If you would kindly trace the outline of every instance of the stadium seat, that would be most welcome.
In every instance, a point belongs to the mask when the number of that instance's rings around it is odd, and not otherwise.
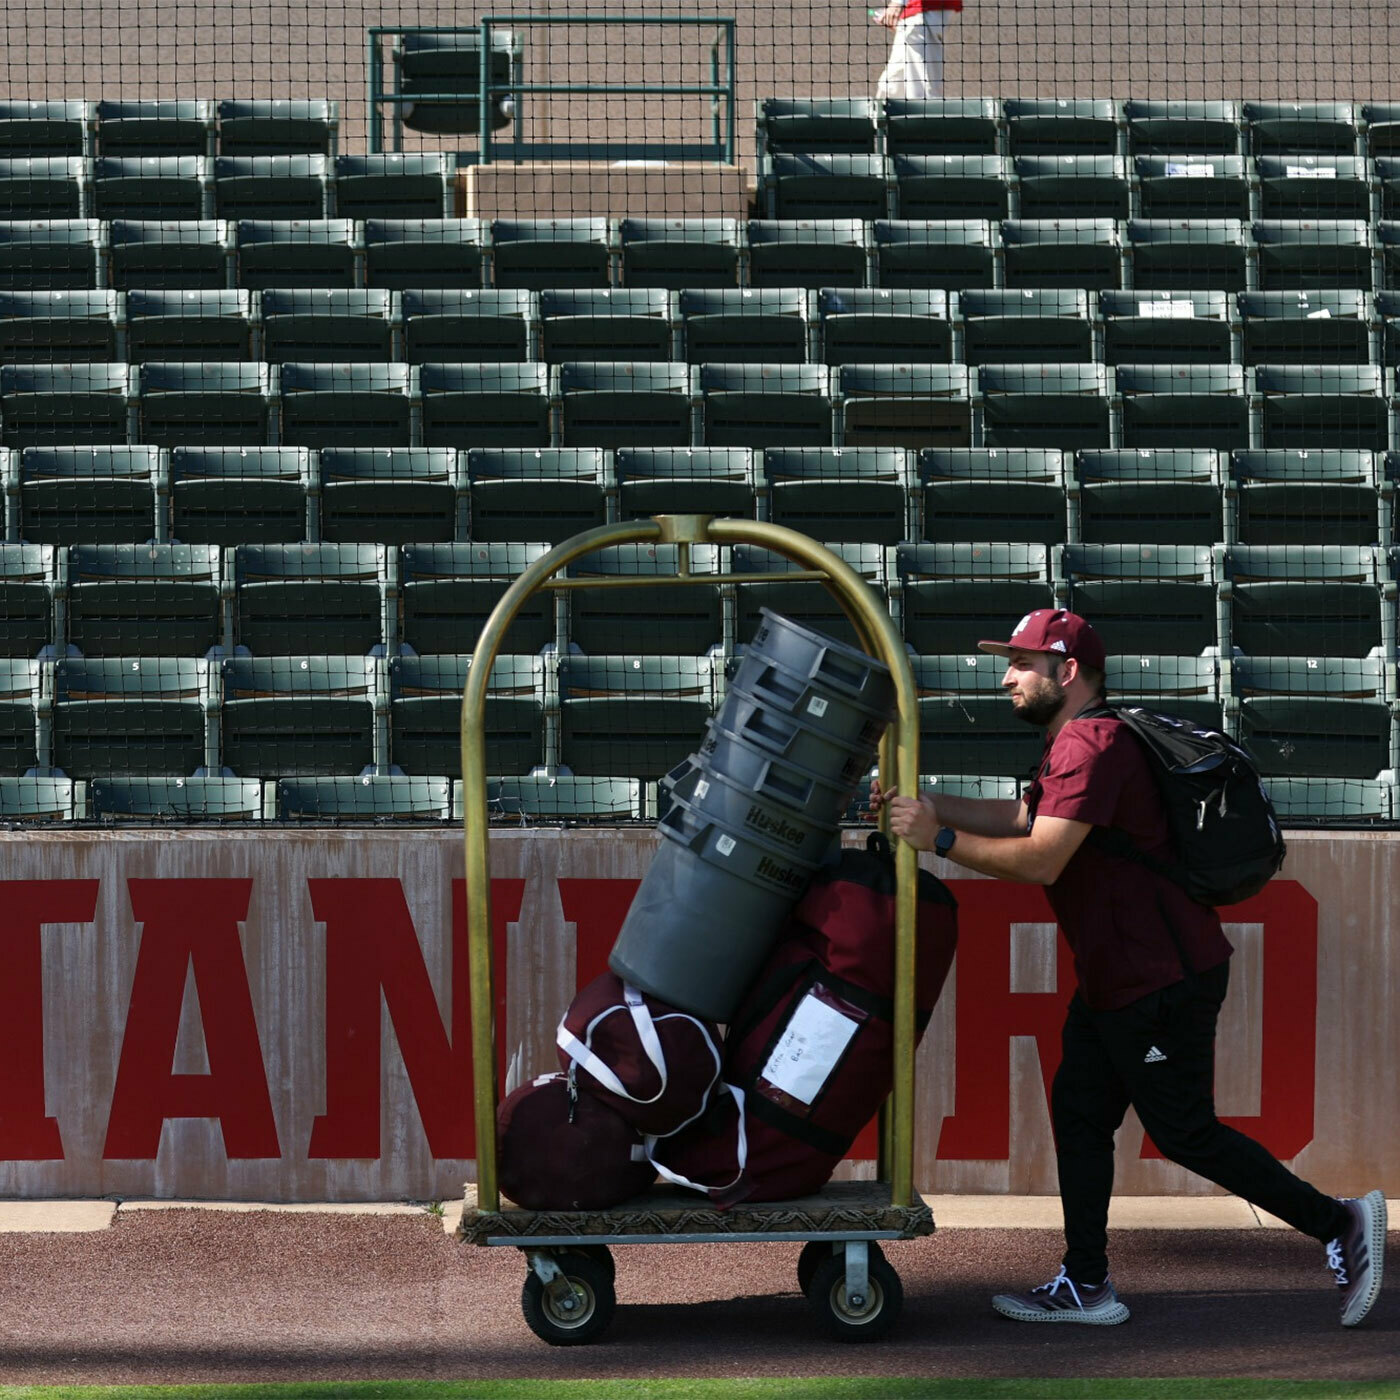
[[[541,291],[539,295],[541,357],[548,363],[571,361],[664,361],[672,359],[676,332],[672,294],[662,289],[637,289],[585,288]]]
[[[1000,225],[1005,265],[1005,286],[1013,288],[1052,288],[1071,287],[1095,290],[1122,285],[1123,257],[1117,222],[1113,219],[1066,219],[1006,220]]]
[[[1380,349],[1376,358],[1382,363],[1393,367],[1400,364],[1400,292],[1382,291],[1375,295],[1375,313],[1379,326]]]
[[[159,451],[149,447],[28,447],[19,455],[19,537],[30,543],[64,545],[80,543],[143,543],[156,537],[156,488],[160,470]]]
[[[76,786],[70,779],[48,776],[28,776],[0,775],[0,823],[60,822],[73,820],[77,812]]]
[[[527,290],[447,288],[403,291],[400,296],[405,342],[405,359],[412,364],[443,360],[444,356],[465,356],[470,362],[537,360],[538,294]]]
[[[1161,364],[1228,364],[1233,360],[1237,327],[1231,295],[1223,291],[1132,291],[1106,290],[1098,294],[1105,360],[1110,366]]]
[[[1381,220],[1393,221],[1400,212],[1400,160],[1395,157],[1388,157],[1375,160],[1376,183],[1378,188]]]
[[[0,288],[24,291],[51,289],[96,289],[106,272],[107,225],[95,219],[4,222],[0,225]]]
[[[415,99],[399,105],[393,119],[410,130],[426,134],[478,134],[480,126],[478,92],[481,79],[481,37],[476,28],[429,28],[403,30],[396,38],[390,56],[394,74],[392,92]],[[497,29],[491,33],[488,75],[493,85],[517,82],[524,49],[521,32]],[[511,119],[498,98],[491,122],[494,129],[506,125]]]
[[[1108,653],[1186,656],[1216,654],[1220,647],[1215,561],[1210,546],[1133,543],[1066,545],[1060,570],[1067,589],[1067,605],[1090,621],[1101,634]]]
[[[808,287],[867,286],[869,257],[866,222],[849,219],[809,219],[805,220],[751,220],[748,225],[750,284],[757,287],[802,286]]]
[[[1356,545],[1376,544],[1380,539],[1376,469],[1372,453],[1365,451],[1315,450],[1271,450],[1233,452],[1229,463],[1233,532],[1226,538],[1253,545],[1333,544]]]
[[[271,362],[386,362],[397,359],[395,337],[398,308],[395,294],[385,289],[267,289],[260,294],[262,358]]]
[[[293,154],[289,155],[238,156],[220,155],[213,163],[214,212],[219,218],[235,220],[319,220],[330,216],[331,202],[329,195],[330,159],[319,154]]]
[[[402,774],[377,775],[278,779],[275,794],[277,817],[282,820],[295,821],[396,823],[452,820],[452,782],[448,776],[431,777]]]
[[[363,224],[366,280],[368,286],[401,289],[465,289],[482,287],[486,238],[479,219],[436,218],[428,219],[365,220]]]
[[[1031,155],[1114,155],[1119,153],[1120,114],[1116,102],[1099,99],[1027,98],[1006,100],[1002,105],[1007,122],[1010,153],[1014,156]]]
[[[17,220],[75,219],[90,214],[89,162],[77,156],[13,156],[6,154],[0,161],[0,219]]]
[[[940,773],[920,774],[918,781],[918,791],[931,794],[1019,803],[1026,783],[1023,779],[991,775]],[[851,823],[869,821],[868,792],[858,791],[847,810],[845,821]],[[944,750],[934,756],[954,760],[956,756]]]
[[[1386,449],[1389,445],[1389,410],[1385,395],[1384,372],[1380,366],[1319,364],[1315,365],[1261,366],[1251,371],[1263,417],[1258,444],[1264,447]]]
[[[811,293],[804,288],[689,289],[679,293],[678,308],[684,335],[684,359],[690,363],[736,363],[759,362],[801,364],[809,360],[812,340]]]
[[[826,365],[707,364],[698,367],[697,380],[703,423],[703,441],[705,445],[760,447],[827,446],[833,443],[833,399]]]
[[[1014,364],[984,366],[977,372],[984,445],[998,447],[1053,447],[1065,450],[1111,446],[1109,371],[1096,364]]]
[[[999,150],[1001,120],[1000,105],[995,98],[886,99],[884,110],[887,152],[892,156],[939,154],[997,155]]]
[[[1145,292],[1162,291],[1200,292],[1213,291],[1237,292],[1245,289],[1248,281],[1249,246],[1244,222],[1227,219],[1188,220],[1132,219],[1125,224],[1128,255],[1132,265],[1134,289]]]
[[[58,99],[0,100],[0,158],[87,156],[92,155],[96,113],[95,104],[85,100]]]
[[[47,445],[92,445],[128,442],[133,393],[132,372],[128,364],[107,362],[82,364],[6,364],[0,367],[0,416],[3,420],[3,445],[18,448]]]
[[[431,446],[546,447],[551,443],[549,368],[540,364],[490,362],[477,364],[424,363],[419,369],[423,444]]]
[[[469,496],[469,532],[462,537],[481,542],[543,541],[556,545],[577,532],[606,523],[609,482],[604,455],[601,448],[476,449],[465,453],[465,471]]]
[[[199,658],[129,657],[92,659],[62,658],[55,664],[52,720],[54,766],[65,776],[74,780],[117,776],[190,775],[214,768],[210,727],[210,663]]]
[[[1107,689],[1115,705],[1139,707],[1172,715],[1208,729],[1221,730],[1224,722],[1223,708],[1219,695],[1216,658],[1209,656],[1163,656],[1129,654],[1108,656],[1105,675]]]
[[[720,587],[720,555],[716,545],[689,546],[689,571],[696,576],[716,575],[714,585],[677,586],[673,584],[628,587],[570,588],[569,644],[592,656],[614,653],[653,655],[678,651],[697,657],[723,644],[724,632]],[[610,547],[585,554],[568,565],[568,579],[667,578],[681,573],[680,547],[674,544],[638,543]]]
[[[1149,220],[1248,220],[1253,214],[1249,170],[1245,158],[1236,155],[1194,156],[1177,154],[1139,155],[1134,160],[1139,192],[1139,216]]]
[[[934,155],[900,155],[893,160],[893,177],[896,183],[897,215],[900,220],[1001,220],[1009,215],[1010,163],[1003,157],[992,155]]]
[[[670,771],[698,747],[714,704],[714,668],[709,658],[680,655],[634,656],[627,655],[591,656],[564,655],[558,660],[561,728],[560,763],[577,776],[623,777],[654,781]]]
[[[650,362],[594,361],[564,363],[555,369],[560,403],[560,444],[569,447],[666,446],[691,446],[693,411],[690,368],[682,364]]]
[[[1180,152],[1201,156],[1240,154],[1242,133],[1240,103],[1229,100],[1148,100],[1130,99],[1123,104],[1129,147],[1133,155],[1169,155]]]
[[[824,542],[864,543],[890,545],[909,538],[909,498],[911,475],[907,452],[901,447],[799,447],[766,449],[762,454],[762,476],[767,507],[766,518]]]
[[[1212,449],[1140,448],[1081,451],[1075,458],[1068,500],[1072,539],[1075,543],[1125,545],[1138,544],[1211,545],[1223,539],[1222,481],[1219,455]]]
[[[962,655],[922,655],[912,659],[917,699],[922,764],[926,766],[954,766],[964,775],[991,776],[1008,773],[1023,774],[1033,769],[1041,755],[1045,737],[1017,714],[1000,684],[1008,665],[1003,657],[977,653]],[[1006,621],[989,635],[1000,636],[1006,630]]]
[[[1353,156],[1289,155],[1258,156],[1255,163],[1260,191],[1260,216],[1266,219],[1347,219],[1368,220],[1371,216],[1371,183],[1366,160]]]
[[[614,470],[617,486],[619,520],[647,518],[657,514],[701,514],[755,518],[757,487],[753,450],[745,448],[702,447],[694,448],[661,447],[657,448],[618,448],[614,455]]]
[[[0,774],[9,777],[21,776],[34,769],[52,766],[47,724],[44,741],[40,742],[39,708],[41,703],[42,667],[38,660],[0,657]]]
[[[856,630],[838,599],[825,583],[813,580],[785,582],[781,580],[736,584],[736,639],[739,646],[747,645],[764,621],[764,608],[852,645],[861,646]],[[870,586],[881,606],[886,603],[889,586],[886,547],[877,544],[831,541],[825,546],[845,562]],[[730,570],[734,575],[781,574],[802,571],[805,567],[776,551],[750,545],[736,545],[732,547]]]
[[[166,221],[197,220],[214,214],[211,163],[203,156],[106,156],[95,161],[92,184],[92,213],[103,219]]]
[[[220,717],[223,765],[235,775],[245,777],[357,775],[374,766],[384,747],[378,712],[388,704],[378,681],[382,662],[371,657],[306,655],[267,657],[234,657],[221,662],[222,698]]]
[[[877,142],[877,104],[868,98],[837,98],[827,97],[783,98],[769,97],[761,100],[757,107],[757,134],[759,152],[768,155],[783,153],[827,153],[874,154]]]
[[[1087,291],[1072,289],[1035,290],[1031,289],[997,290],[968,288],[959,294],[959,306],[964,328],[964,357],[969,365],[1040,362],[1047,363],[1087,363],[1095,360],[1095,338],[1090,316],[1090,295]]]
[[[210,290],[130,290],[125,295],[127,358],[133,362],[194,360],[234,361],[254,358],[254,331],[253,293],[231,289]]]
[[[469,653],[394,657],[389,664],[391,752],[392,763],[409,774],[440,774],[460,778],[463,697],[472,659]],[[492,665],[484,714],[486,771],[493,774],[523,774],[543,763],[545,751],[545,692],[544,659],[537,655],[498,655]]]
[[[605,218],[578,217],[550,219],[498,219],[491,221],[492,281],[496,287],[529,288],[610,287],[612,256],[608,222]]]
[[[118,294],[110,291],[57,291],[11,292],[0,291],[0,360],[6,363],[81,362],[109,362],[119,359],[119,334],[120,308]]]
[[[562,820],[571,823],[589,819],[613,823],[628,821],[642,817],[642,783],[634,779],[615,779],[595,776],[583,777],[563,773],[487,779],[487,804],[491,821],[537,824]],[[457,784],[454,796],[454,819],[462,820],[461,802],[462,784]]]
[[[970,372],[964,365],[916,364],[843,365],[832,370],[832,393],[840,409],[840,444],[849,447],[895,446],[912,448],[969,446],[972,440],[972,408],[970,396]]]
[[[396,599],[392,596],[386,546],[366,543],[327,543],[319,544],[239,545],[233,560],[235,635],[236,646],[258,657],[306,654],[345,656],[383,653],[397,629]]]
[[[829,365],[874,363],[888,357],[900,362],[951,362],[953,336],[946,293],[937,289],[877,289],[826,289],[817,294],[823,361]]]
[[[373,543],[393,545],[450,541],[466,537],[466,486],[457,454],[453,449],[394,447],[327,447],[319,453],[321,485],[320,539],[333,543]]]
[[[254,821],[263,818],[263,782],[220,776],[114,776],[94,778],[88,785],[88,817],[103,823],[129,822],[133,824]]]
[[[937,544],[987,540],[1048,545],[1061,543],[1066,537],[1065,484],[1062,454],[1055,449],[995,448],[931,448],[918,454],[918,477],[921,487],[920,538]]]
[[[139,388],[139,441],[160,446],[258,446],[275,440],[271,436],[276,370],[260,362],[223,361],[219,362],[161,361],[144,363],[136,368]]]
[[[0,657],[23,658],[55,655],[56,634],[54,612],[55,594],[59,587],[55,550],[49,545],[0,543]]]
[[[1128,448],[1246,448],[1250,445],[1249,404],[1246,397],[1245,372],[1239,365],[1209,364],[1167,365],[1119,365],[1114,372],[1122,413],[1121,446]]]
[[[1320,101],[1294,102],[1254,100],[1241,104],[1251,151],[1256,156],[1274,153],[1286,154],[1353,155],[1357,150],[1358,104],[1348,101]]]
[[[1393,619],[1382,615],[1382,599],[1374,553],[1369,547],[1330,545],[1233,545],[1223,549],[1221,592],[1231,646],[1251,656],[1364,657],[1390,641]]]
[[[300,288],[352,288],[355,284],[357,228],[353,221],[342,219],[315,220],[241,220],[236,223],[238,285],[255,290],[277,287]]]
[[[308,500],[315,498],[317,483],[316,464],[309,449],[260,446],[199,448],[180,445],[170,452],[171,510],[170,538],[188,544],[294,543],[315,536],[309,535]]]
[[[1127,167],[1123,159],[1113,155],[1019,155],[1014,161],[1019,197],[1019,218],[1030,220],[1101,218],[1125,219],[1130,213],[1130,187]]]
[[[1372,303],[1369,295],[1355,290],[1322,291],[1264,291],[1239,293],[1238,302],[1242,328],[1242,354],[1245,365],[1276,364],[1313,365],[1365,365],[1372,362]]]
[[[400,592],[402,603],[402,643],[421,655],[474,649],[479,633],[497,602],[520,573],[549,551],[545,542],[408,545],[400,553]],[[532,653],[557,643],[554,594],[541,590],[525,600],[506,637],[509,649],[519,654]]]
[[[622,285],[629,287],[654,287],[674,290],[738,286],[744,235],[740,220],[729,218],[645,219],[623,218],[618,225]]]
[[[315,447],[340,446],[410,446],[411,384],[415,372],[403,363],[283,363],[280,374],[280,441],[285,444]]]
[[[1375,244],[1377,255],[1378,269],[1388,287],[1393,290],[1400,289],[1400,223],[1392,220],[1383,220],[1375,225]]]
[[[1364,103],[1361,109],[1361,116],[1365,126],[1365,139],[1367,154],[1374,159],[1400,154],[1400,104],[1386,101]]]
[[[168,157],[189,156],[202,157],[214,154],[214,105],[206,100],[163,99],[101,100],[96,105],[98,155],[106,156]]]
[[[934,288],[952,291],[966,287],[993,287],[1001,251],[998,225],[987,220],[940,221],[875,221],[871,230],[880,288]]]
[[[117,289],[170,290],[214,290],[234,285],[232,225],[216,220],[148,222],[117,219],[110,224],[110,284]]]
[[[760,179],[760,197],[768,219],[870,219],[886,217],[890,212],[891,169],[885,157],[871,154],[781,153],[768,157]]]
[[[455,159],[450,153],[434,152],[340,155],[334,158],[334,196],[336,217],[362,220],[377,219],[452,218],[456,212]]]
[[[221,155],[242,157],[308,154],[326,156],[335,154],[338,141],[339,116],[338,103],[323,99],[221,100],[216,107],[218,148]]]
[[[1329,826],[1390,821],[1395,817],[1395,783],[1390,778],[1356,778],[1272,776],[1265,785],[1277,815],[1283,823],[1314,822]]]
[[[1048,550],[1040,544],[955,542],[899,545],[895,552],[898,607],[905,643],[920,655],[975,654],[979,640],[1001,636],[1020,617],[1036,609],[1054,606]]]
[[[1309,220],[1305,221],[1257,220],[1252,227],[1258,265],[1259,288],[1266,290],[1319,290],[1339,288],[1371,289],[1373,280],[1371,238],[1366,220]]]

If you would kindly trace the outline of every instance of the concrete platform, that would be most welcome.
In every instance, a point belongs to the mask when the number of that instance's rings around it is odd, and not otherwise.
[[[752,191],[749,174],[737,164],[642,162],[562,164],[541,162],[501,163],[466,168],[458,173],[458,212],[461,217],[496,218],[604,217],[747,217]]]

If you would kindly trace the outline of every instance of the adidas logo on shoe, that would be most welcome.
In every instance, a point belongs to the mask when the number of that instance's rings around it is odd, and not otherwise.
[[[1157,1046],[1153,1045],[1149,1049],[1144,1058],[1143,1064],[1148,1064],[1161,1062],[1165,1062],[1168,1058]]]

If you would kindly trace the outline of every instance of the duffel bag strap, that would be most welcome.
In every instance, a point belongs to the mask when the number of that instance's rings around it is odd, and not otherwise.
[[[737,1134],[737,1170],[733,1180],[721,1186],[708,1186],[695,1182],[657,1161],[654,1152],[656,1144],[664,1139],[653,1136],[644,1137],[647,1159],[665,1181],[684,1188],[692,1189],[712,1197],[718,1197],[731,1190],[741,1182],[744,1176],[747,1162],[747,1135],[745,1115],[745,1095],[742,1089],[721,1080],[719,1089],[732,1095],[736,1101],[738,1129]]]

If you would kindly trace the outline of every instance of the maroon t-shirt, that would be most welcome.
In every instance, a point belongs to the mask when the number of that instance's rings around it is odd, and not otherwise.
[[[1102,850],[1089,837],[1077,850],[1046,894],[1073,953],[1081,994],[1092,1009],[1109,1011],[1183,979],[1182,952],[1195,972],[1203,972],[1225,961],[1233,952],[1214,910],[1191,899],[1175,882],[1134,860]],[[1142,851],[1163,860],[1174,859],[1164,807],[1143,748],[1125,725],[1113,718],[1085,718],[1067,722],[1046,749],[1038,774],[1025,795],[1029,818],[1051,816],[1119,829]]]

